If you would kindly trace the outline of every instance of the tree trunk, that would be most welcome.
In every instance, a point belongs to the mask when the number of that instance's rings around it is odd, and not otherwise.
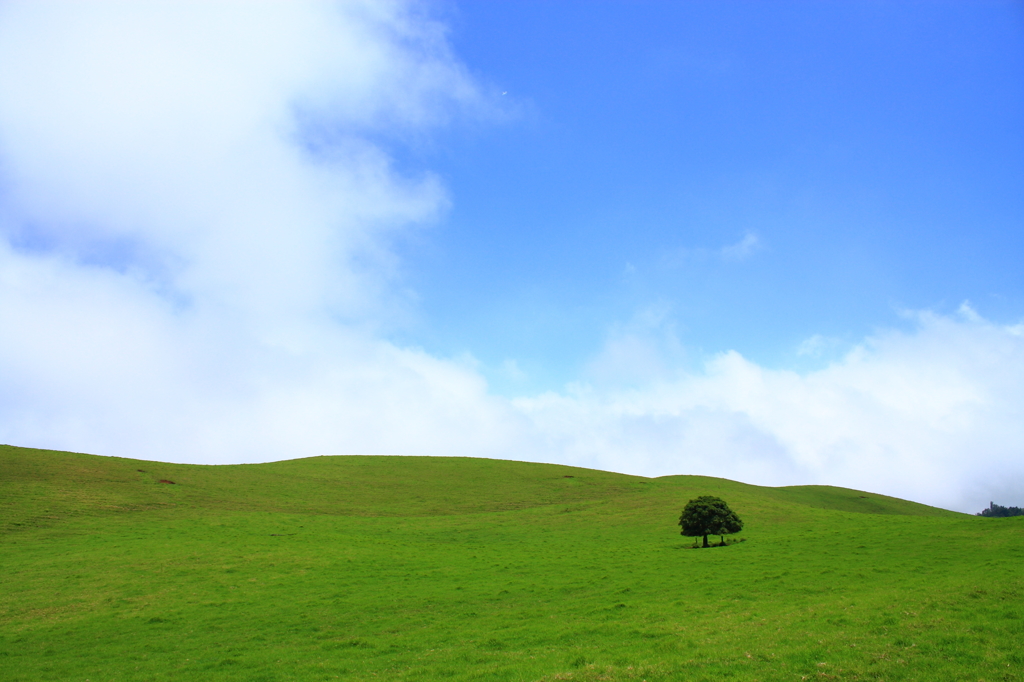
[[[708,535],[704,533],[703,540],[703,545],[701,545],[705,548],[709,547],[708,539]]]

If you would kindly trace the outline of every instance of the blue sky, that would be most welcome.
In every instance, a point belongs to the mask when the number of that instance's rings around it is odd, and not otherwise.
[[[1021,3],[437,2],[295,2],[272,3],[0,2],[0,442],[169,461],[216,463],[268,461],[323,454],[459,455],[562,463],[644,475],[705,474],[765,485],[830,484],[870,490],[964,511],[1024,503],[1024,30]]]
[[[460,4],[453,12],[452,43],[471,69],[519,105],[520,119],[469,134],[457,129],[428,161],[449,186],[454,206],[433,237],[435,253],[409,263],[428,320],[421,341],[444,352],[470,351],[492,366],[514,357],[543,388],[556,387],[577,375],[585,358],[597,351],[607,328],[652,305],[664,309],[684,344],[698,354],[733,349],[772,367],[807,367],[796,351],[803,340],[817,333],[852,344],[879,326],[900,325],[900,309],[955,310],[965,299],[992,319],[1015,321],[1024,309],[1024,191],[1024,10],[1015,3],[486,3]],[[711,255],[751,234],[756,241],[746,258],[717,258]]]

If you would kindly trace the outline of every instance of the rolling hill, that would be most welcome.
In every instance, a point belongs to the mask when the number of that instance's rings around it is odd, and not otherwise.
[[[197,466],[0,446],[0,678],[14,680],[749,680],[1003,680],[1024,679],[1024,657],[1017,649],[1024,627],[1024,518],[986,520],[870,493],[826,486],[764,488],[716,478],[677,476],[649,479],[564,466],[468,458],[320,457],[253,465]],[[694,551],[675,525],[685,501],[703,493],[724,497],[745,522],[742,544]]]

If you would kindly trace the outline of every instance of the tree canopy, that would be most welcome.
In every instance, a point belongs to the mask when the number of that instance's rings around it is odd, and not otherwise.
[[[681,535],[696,537],[703,536],[703,547],[709,547],[708,534],[716,534],[722,536],[722,544],[724,544],[724,535],[739,532],[743,527],[743,523],[740,519],[729,507],[725,501],[720,498],[712,496],[701,496],[688,502],[680,517],[679,524],[682,528]]]

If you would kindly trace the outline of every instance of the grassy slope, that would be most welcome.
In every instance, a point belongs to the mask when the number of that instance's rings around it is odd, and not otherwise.
[[[369,680],[575,680],[1024,679],[1024,658],[1016,650],[1024,630],[1023,519],[981,519],[867,493],[823,486],[763,488],[712,478],[681,476],[647,479],[553,465],[456,458],[324,457],[267,464],[209,467],[168,464],[0,446],[0,678],[7,680]],[[675,524],[682,505],[697,494],[720,494],[745,520],[747,542],[724,549],[689,551]]]

